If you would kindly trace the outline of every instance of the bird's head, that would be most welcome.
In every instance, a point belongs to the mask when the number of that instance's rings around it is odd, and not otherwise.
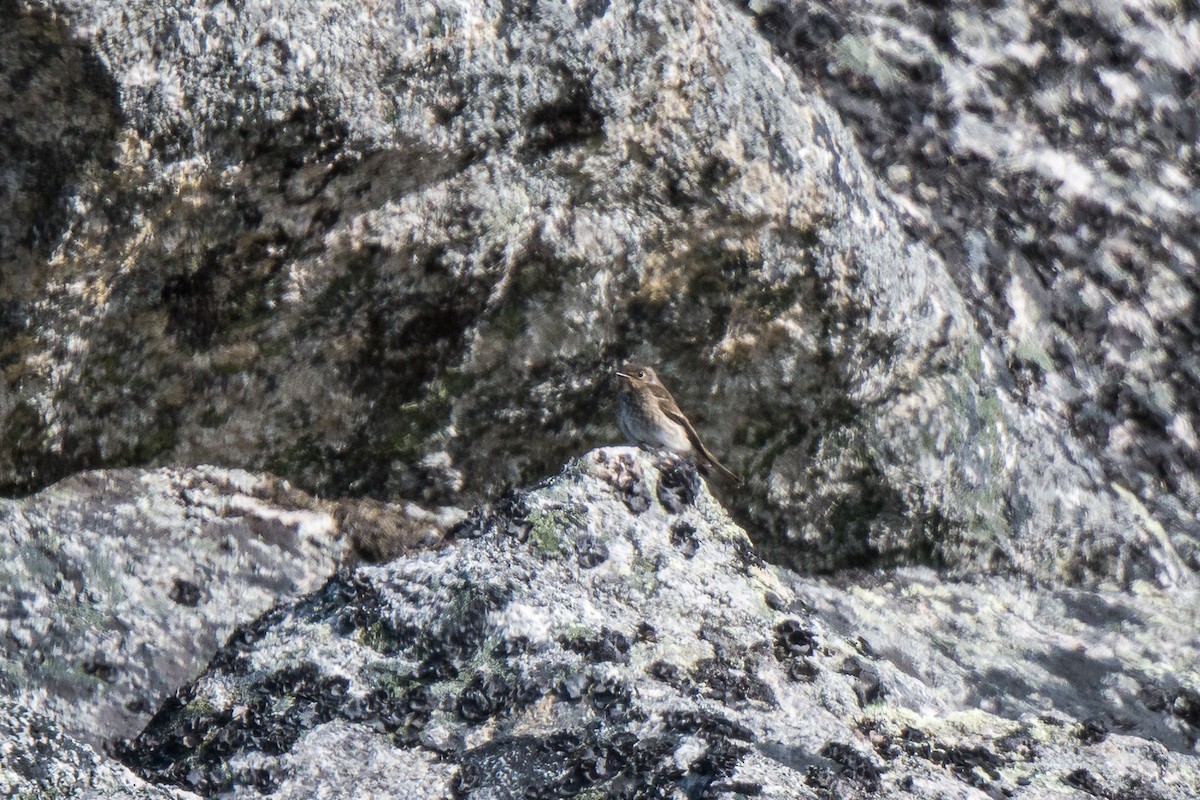
[[[619,368],[615,373],[620,380],[634,386],[645,384],[652,384],[656,382],[657,378],[653,370],[647,366],[631,363],[627,363]]]

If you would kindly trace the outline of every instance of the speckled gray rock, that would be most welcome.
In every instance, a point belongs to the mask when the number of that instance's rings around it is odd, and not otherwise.
[[[169,694],[199,673],[236,626],[254,619],[280,601],[317,588],[333,573],[344,548],[330,514],[306,495],[277,479],[209,467],[189,469],[125,470],[80,474],[23,501],[0,500],[0,693],[54,719],[69,736],[99,747],[136,734]]]
[[[1194,5],[1072,1],[1050,3],[1010,0],[984,4],[961,1],[926,7],[871,0],[752,0],[748,5],[762,32],[810,86],[835,107],[916,236],[936,248],[981,333],[1008,367],[1018,397],[1078,436],[1099,459],[1118,491],[1131,491],[1169,531],[1189,531],[1194,542],[1200,503],[1200,364],[1197,269],[1200,259],[1200,95],[1194,77],[1200,69],[1200,34]]]
[[[122,765],[99,755],[92,748],[73,739],[64,733],[56,722],[5,698],[0,698],[0,796],[23,800],[197,800],[196,795],[171,787],[157,787],[146,783]]]
[[[1130,594],[1051,590],[1000,577],[953,584],[921,569],[835,581],[805,578],[766,564],[689,468],[667,465],[628,447],[590,452],[539,488],[512,494],[482,513],[450,545],[382,566],[343,571],[331,584],[244,627],[199,680],[167,703],[127,753],[127,761],[148,778],[226,797],[309,798],[317,786],[329,796],[381,797],[964,798],[1134,797],[1185,800],[1200,793],[1200,648],[1193,634],[1200,596],[1143,585]]]
[[[0,76],[8,153],[0,162],[19,199],[2,248],[16,265],[3,276],[0,359],[0,484],[24,489],[88,465],[215,462],[271,470],[322,494],[466,505],[551,472],[585,445],[615,440],[608,369],[630,354],[657,364],[718,455],[750,478],[746,492],[725,498],[772,558],[809,570],[925,561],[968,571],[1001,568],[1058,580],[1182,581],[1197,564],[1192,496],[1124,475],[1048,396],[1026,387],[1010,341],[979,321],[980,294],[966,291],[911,225],[836,114],[735,6],[715,0],[616,0],[575,4],[411,2],[330,5],[284,0],[199,5],[181,0],[4,0],[18,22],[0,37],[0,59],[19,52],[30,68]],[[1043,330],[1030,321],[1023,351],[1056,387],[1075,362],[1037,356]],[[1115,370],[1083,388],[1118,386]],[[16,232],[35,219],[37,237]]]

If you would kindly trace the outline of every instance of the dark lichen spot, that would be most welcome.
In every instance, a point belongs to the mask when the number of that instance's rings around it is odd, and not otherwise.
[[[579,671],[563,675],[554,690],[559,698],[573,702],[586,701],[595,713],[610,717],[617,717],[628,713],[632,697],[630,691],[618,677],[607,672]]]
[[[748,670],[729,666],[717,659],[703,659],[694,666],[690,673],[692,680],[701,687],[701,694],[705,697],[727,703],[736,703],[751,700],[769,704],[776,703],[775,694],[768,685]]]
[[[879,790],[881,773],[877,766],[868,758],[857,751],[849,744],[838,742],[829,742],[820,750],[820,755],[831,760],[841,767],[841,775],[849,778],[860,784],[869,791],[873,792]]]
[[[658,642],[657,630],[647,622],[641,621],[636,630],[636,637],[638,641],[645,642]]]
[[[529,115],[526,141],[523,151],[527,157],[544,156],[558,149],[583,143],[603,133],[603,115],[594,107],[590,85],[569,76],[557,99],[534,109]]]
[[[670,537],[672,545],[679,549],[682,555],[687,559],[693,558],[699,547],[699,542],[696,536],[696,528],[691,524],[678,520],[671,528]]]
[[[952,745],[947,747],[935,742],[931,748],[929,761],[949,767],[956,778],[975,788],[986,789],[990,781],[995,781],[1000,777],[999,768],[1004,764],[1004,760],[983,746]]]
[[[560,637],[560,643],[565,649],[581,654],[589,661],[593,663],[607,662],[618,663],[627,663],[631,644],[628,638],[623,634],[603,626],[598,635],[579,637]]]
[[[637,514],[645,512],[651,505],[650,493],[642,471],[638,463],[629,455],[621,455],[607,463],[608,468],[605,472],[608,481],[629,509]]]
[[[857,656],[851,656],[844,660],[840,669],[841,673],[855,678],[854,689],[860,707],[864,707],[868,704],[884,696],[881,679],[877,669]]]
[[[453,798],[459,799],[468,797],[472,791],[483,786],[486,773],[482,764],[468,762],[459,765],[458,771],[452,778],[450,782],[450,791]]]
[[[510,490],[492,505],[485,515],[485,519],[474,529],[481,533],[486,530],[495,530],[501,534],[510,536],[521,542],[526,541],[533,524],[529,520],[530,510],[523,493],[515,490]]]
[[[236,716],[233,708],[211,708],[205,699],[184,691],[166,702],[134,742],[123,744],[119,753],[124,761],[150,780],[178,785],[205,794],[216,794],[227,790],[239,777],[227,769],[230,756],[239,751],[256,750],[268,755],[287,753],[306,730],[343,715],[349,682],[341,676],[323,676],[312,663],[282,669],[266,677],[258,691],[238,703]]]
[[[683,672],[677,665],[660,660],[652,663],[647,669],[648,674],[652,677],[677,689],[681,689],[687,684],[687,680]]]
[[[176,578],[169,594],[170,599],[176,603],[188,607],[197,607],[202,597],[202,591],[199,586],[192,582],[178,578]]]
[[[1067,785],[1097,797],[1108,797],[1099,781],[1085,768],[1079,768],[1068,774],[1062,778],[1062,782]]]
[[[463,690],[458,699],[456,707],[460,717],[469,722],[478,722],[506,710],[512,702],[513,692],[509,684],[497,675],[480,673]]]
[[[1108,737],[1110,731],[1104,720],[1092,717],[1081,723],[1080,728],[1076,734],[1078,739],[1085,744],[1092,745],[1102,742]]]
[[[85,660],[81,665],[82,670],[87,674],[92,676],[106,683],[112,683],[116,678],[118,674],[117,668],[107,660],[104,656],[97,654]]]
[[[798,619],[788,619],[777,624],[774,630],[775,656],[779,661],[784,662],[790,659],[802,656],[811,656],[818,646],[818,641],[816,635],[805,627]]]
[[[746,538],[740,536],[733,541],[734,552],[744,572],[754,568],[763,568],[765,563],[761,556],[756,552],[752,543]]]
[[[504,638],[493,648],[492,653],[495,657],[500,658],[507,659],[530,652],[531,648],[531,643],[527,636],[522,635],[510,638]]]
[[[676,458],[670,458],[662,467],[656,491],[659,502],[672,513],[678,513],[695,504],[700,488],[700,478],[694,466],[686,461]]]
[[[153,713],[155,709],[149,698],[143,696],[140,696],[129,699],[125,704],[126,710],[132,714],[139,715],[149,715]]]
[[[687,734],[702,734],[710,738],[725,738],[748,742],[754,739],[753,731],[745,726],[711,711],[699,710],[668,711],[664,716],[664,722],[670,729]]]
[[[812,765],[805,772],[805,785],[817,790],[822,798],[833,796],[834,785],[836,781],[836,776],[833,770],[822,766]]]
[[[607,716],[619,716],[627,712],[632,696],[630,691],[620,677],[606,671],[599,674],[594,675],[588,690],[589,702],[594,712]]]
[[[462,767],[453,787],[454,797],[465,797],[479,789],[498,789],[507,797],[512,786],[523,786],[523,798],[601,797],[615,800],[673,796],[683,774],[668,757],[680,744],[674,737],[651,737],[640,739],[626,732],[608,733],[608,725],[597,722],[575,730],[542,736],[499,737],[462,755]]]
[[[471,575],[465,573],[460,576],[461,584],[452,604],[435,622],[428,630],[423,631],[417,644],[430,658],[439,657],[462,669],[481,646],[491,630],[489,621],[490,615],[502,608],[511,597],[512,588],[501,584],[481,584]]]
[[[819,673],[819,669],[815,663],[808,659],[798,658],[789,663],[787,669],[787,675],[790,680],[802,683],[809,683],[813,681]]]
[[[436,706],[434,697],[428,686],[418,685],[404,690],[379,687],[365,695],[348,698],[341,708],[341,715],[344,719],[365,724],[382,733],[392,734],[397,743],[412,744],[417,740],[420,732],[428,722]]]
[[[583,569],[590,569],[600,565],[607,560],[609,554],[606,544],[598,538],[593,536],[582,536],[577,542],[577,563]]]
[[[590,23],[592,21],[605,15],[610,5],[610,0],[584,0],[577,6],[577,12],[582,22]]]
[[[421,661],[416,670],[416,675],[419,680],[434,682],[446,680],[452,680],[458,677],[459,673],[458,666],[443,652],[439,650],[431,653]]]
[[[253,786],[261,795],[268,795],[274,792],[278,785],[278,780],[270,768],[254,768],[239,771],[234,781],[235,785],[244,785]]]
[[[725,739],[719,739],[709,743],[705,753],[689,766],[687,775],[681,780],[681,785],[688,796],[704,797],[711,796],[718,784],[734,772],[738,764],[750,748]]]
[[[1194,728],[1200,728],[1200,693],[1185,687],[1179,689],[1170,703],[1170,710],[1173,715],[1188,725]]]

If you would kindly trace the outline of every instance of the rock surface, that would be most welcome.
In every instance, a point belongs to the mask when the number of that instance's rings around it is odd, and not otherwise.
[[[87,466],[211,462],[272,471],[318,493],[465,506],[551,472],[585,445],[614,440],[608,369],[631,354],[657,364],[716,452],[750,480],[746,492],[725,497],[770,558],[808,570],[918,562],[970,571],[1001,568],[1057,581],[1182,581],[1200,565],[1191,419],[1197,378],[1182,321],[1143,362],[1133,338],[1110,368],[1107,344],[1084,345],[1092,326],[1041,327],[1037,280],[973,289],[944,245],[956,232],[915,227],[836,113],[742,10],[720,0],[314,4],[304,0],[144,4],[122,0],[4,0],[0,60],[26,66],[0,75],[0,129],[5,130],[0,255],[12,261],[0,287],[0,487],[25,491]],[[1188,245],[1162,245],[1167,267],[1120,301],[1110,293],[1078,292],[1081,313],[1146,332],[1187,309]],[[1190,200],[1186,154],[1162,166],[1184,209]],[[1064,221],[1058,249],[1096,250]],[[1130,434],[1163,459],[1122,459]],[[1000,292],[1014,296],[1023,315],[1007,320]],[[1162,113],[1187,90],[1163,85]],[[948,183],[974,182],[946,160]],[[1168,206],[1160,191],[1141,213]],[[1191,37],[1182,21],[1162,36]]]
[[[285,482],[236,470],[196,469],[125,470],[77,475],[25,500],[0,500],[0,693],[29,709],[53,718],[69,737],[99,747],[136,734],[167,697],[198,674],[236,626],[252,621],[277,603],[319,587],[334,571],[345,547],[327,510]]]
[[[1078,798],[1192,800],[1200,795],[1200,659],[1197,286],[1200,23],[1184,4],[1004,1],[917,7],[870,0],[635,0],[313,3],[308,0],[0,0],[0,493],[44,492],[0,505],[0,794],[19,797],[418,796]],[[688,468],[619,447],[591,452],[533,490],[521,490],[593,444],[614,441],[609,370],[626,357],[654,362],[713,450],[750,481],[712,496]],[[438,547],[381,566],[334,569],[341,556],[383,560],[441,540],[463,507],[500,496]],[[83,469],[170,464],[225,466],[77,474]],[[340,505],[235,468],[266,470]]]
[[[1107,473],[1141,496],[1154,515],[1172,526],[1195,524],[1200,460],[1196,431],[1200,426],[1197,271],[1200,260],[1200,86],[1200,16],[1194,4],[1007,0],[983,4],[960,1],[916,8],[883,0],[754,0],[748,6],[779,52],[787,55],[806,84],[829,100],[861,145],[864,155],[908,214],[912,230],[940,254],[983,336],[998,348],[1025,400],[1054,413],[1103,460]]]
[[[125,767],[99,755],[90,746],[80,743],[64,733],[56,722],[7,699],[0,698],[0,795],[8,798],[70,800],[197,800],[196,795],[170,787],[158,787],[146,783]]]
[[[558,477],[479,512],[449,545],[386,565],[345,570],[329,584],[241,629],[201,678],[166,704],[125,755],[144,776],[209,795],[286,798],[326,796],[515,798],[536,797],[988,798],[1102,797],[1186,800],[1200,794],[1200,646],[1193,635],[1200,595],[1142,585],[1129,593],[1049,589],[1002,577],[953,584],[924,569],[906,569],[886,577],[803,578],[765,563],[691,470],[627,448],[608,448],[571,462]]]

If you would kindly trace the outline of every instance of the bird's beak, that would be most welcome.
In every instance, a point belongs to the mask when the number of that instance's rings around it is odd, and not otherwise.
[[[629,375],[619,371],[616,371],[615,374],[617,376],[631,380],[632,380],[632,376]]]

